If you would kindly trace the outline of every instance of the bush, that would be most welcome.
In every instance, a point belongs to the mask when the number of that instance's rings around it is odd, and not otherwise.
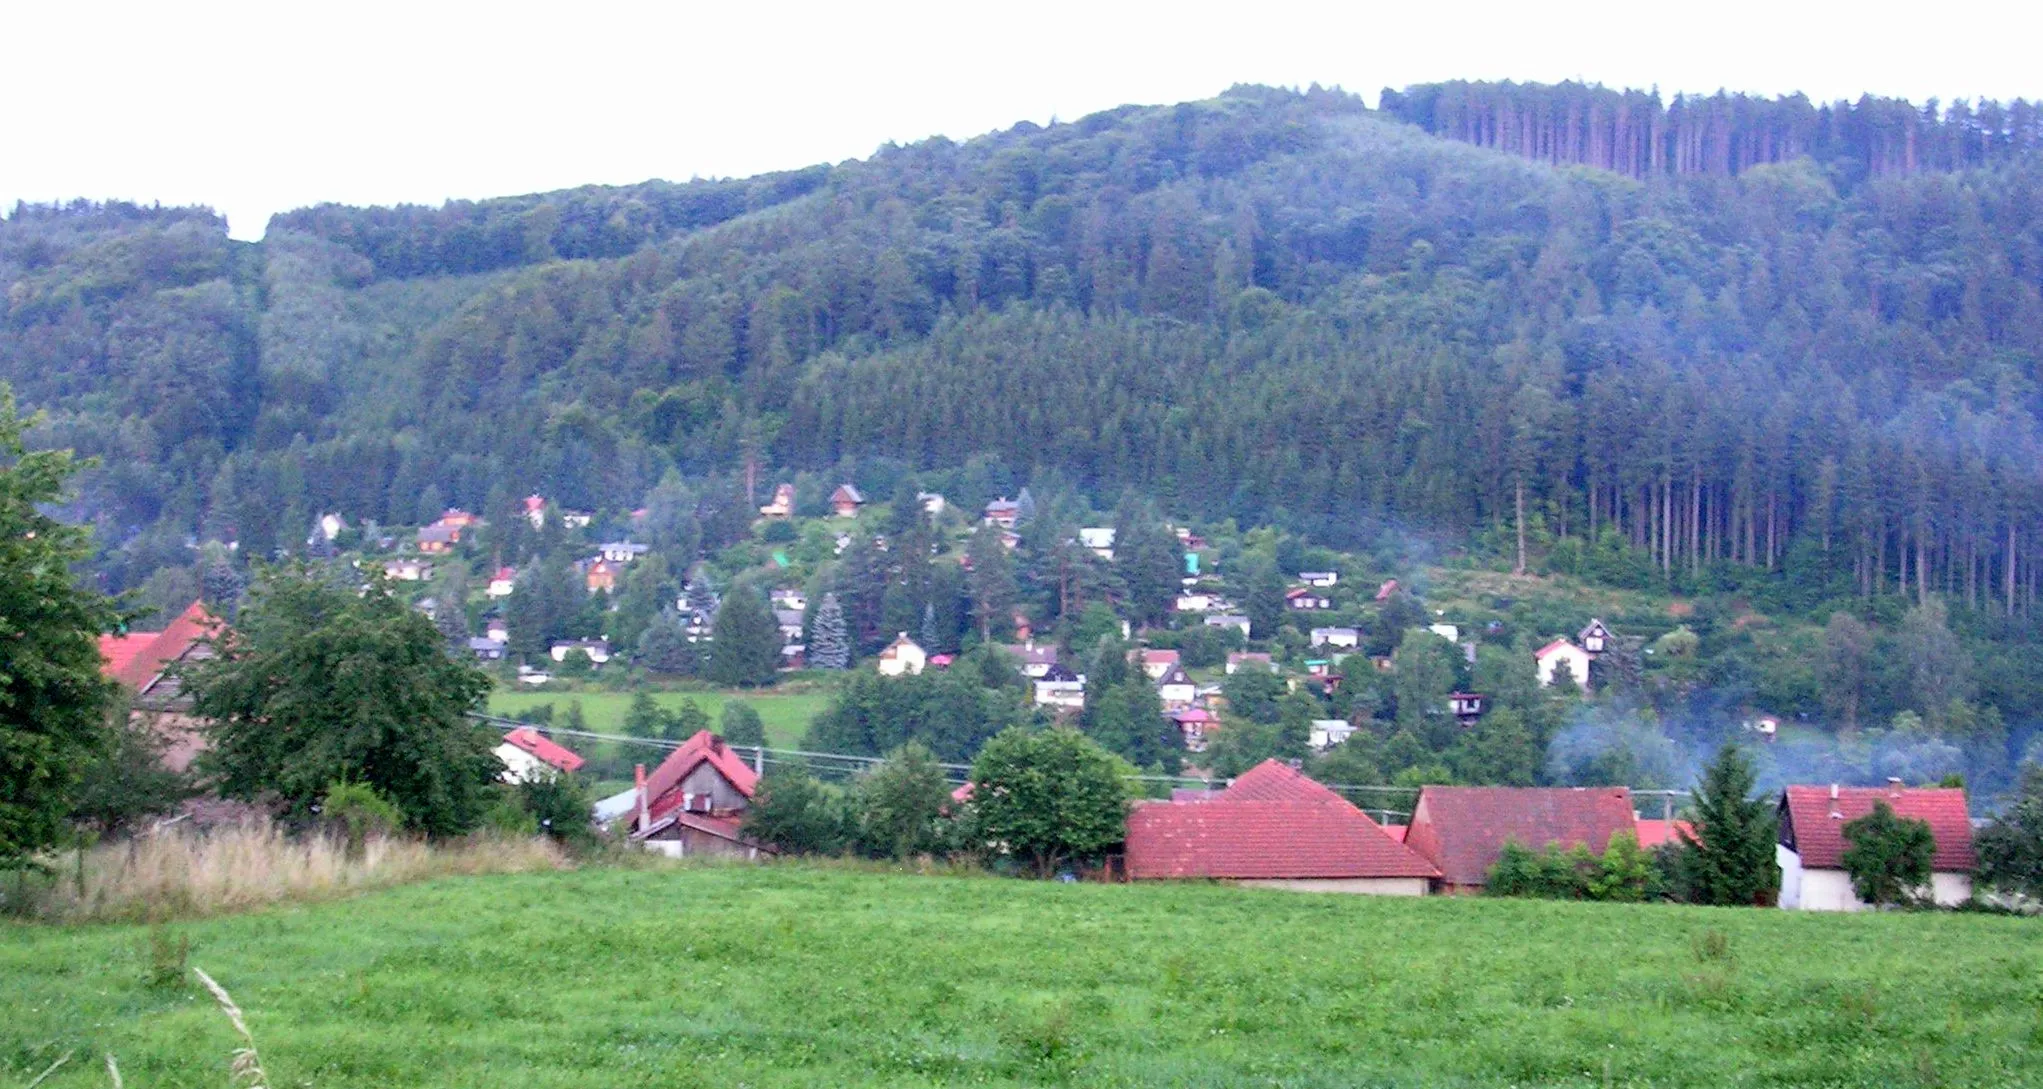
[[[1870,905],[1907,904],[1931,881],[1935,842],[1932,830],[1926,822],[1898,817],[1884,801],[1876,801],[1871,814],[1846,823],[1842,831],[1847,844],[1842,860],[1859,900]]]
[[[1507,843],[1487,878],[1486,893],[1498,896],[1620,902],[1636,902],[1646,899],[1657,886],[1652,859],[1638,846],[1635,836],[1622,832],[1609,842],[1600,857],[1580,843],[1565,849],[1553,844],[1537,852],[1513,842]]]
[[[331,785],[323,799],[320,810],[322,825],[342,835],[350,857],[358,857],[369,838],[389,836],[403,825],[403,817],[397,807],[367,784],[342,781]]]
[[[844,822],[839,805],[815,780],[801,772],[776,772],[763,780],[745,816],[744,827],[747,834],[783,852],[793,854],[830,854],[841,850],[845,839]]]

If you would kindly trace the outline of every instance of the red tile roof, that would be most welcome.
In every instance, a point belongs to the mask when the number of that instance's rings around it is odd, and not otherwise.
[[[106,661],[105,675],[137,693],[146,692],[162,675],[168,666],[183,658],[193,645],[218,633],[222,626],[204,607],[202,602],[195,601],[160,633],[133,633],[123,636],[102,636],[98,644]]]
[[[1664,844],[1679,842],[1679,833],[1685,831],[1693,835],[1693,827],[1689,821],[1639,818],[1636,822],[1636,830],[1639,847],[1649,851]]]
[[[519,727],[507,733],[504,737],[505,742],[564,772],[573,773],[585,763],[583,758],[529,727]]]
[[[1277,759],[1268,759],[1234,779],[1221,793],[1222,798],[1236,800],[1304,800],[1320,802],[1334,801],[1349,804],[1339,794]]]
[[[1965,790],[1954,788],[1840,787],[1834,804],[1828,786],[1789,786],[1784,793],[1783,806],[1803,867],[1838,869],[1846,846],[1842,826],[1872,812],[1875,801],[1885,801],[1898,816],[1929,823],[1937,844],[1932,867],[1939,872],[1971,872],[1976,866]]]
[[[1423,787],[1403,842],[1439,867],[1448,885],[1481,886],[1508,841],[1537,850],[1554,843],[1569,847],[1579,843],[1600,854],[1612,836],[1621,831],[1637,831],[1630,793],[1624,788]]]
[[[1242,879],[1436,878],[1438,870],[1390,838],[1363,813],[1346,803],[1309,800],[1248,800],[1224,798],[1196,803],[1146,803],[1130,812],[1126,845],[1127,872],[1131,879],[1203,878]]]
[[[758,775],[725,744],[721,737],[707,730],[701,730],[686,740],[647,777],[647,798],[657,808],[658,800],[677,786],[700,764],[707,762],[744,797],[751,798],[756,790]]]
[[[1403,824],[1395,824],[1388,823],[1379,825],[1386,834],[1401,843],[1404,841],[1407,830],[1407,826]]]

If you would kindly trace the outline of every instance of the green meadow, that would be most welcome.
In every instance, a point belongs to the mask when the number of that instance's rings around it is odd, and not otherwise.
[[[743,691],[709,689],[696,691],[652,691],[652,697],[665,709],[677,708],[686,700],[693,700],[709,717],[714,728],[726,702],[736,699],[749,703],[759,712],[771,746],[783,748],[798,747],[811,720],[827,706],[830,692],[819,686],[789,691],[770,689]],[[578,692],[522,692],[498,690],[491,695],[487,709],[493,714],[513,717],[534,706],[551,703],[554,707],[555,724],[561,724],[570,703],[580,702],[588,728],[601,732],[620,732],[634,694],[627,692],[582,691]]]
[[[983,1085],[1397,1087],[1544,1086],[2010,1086],[2043,1084],[2043,931],[2031,920],[1940,914],[1813,916],[1770,911],[1460,899],[1407,900],[1184,886],[1061,885],[988,877],[887,873],[835,865],[621,867],[439,880],[337,901],[169,926],[243,1008],[275,1087],[754,1087]],[[74,1057],[42,1084],[53,1088],[107,1085],[103,1054],[116,1054],[128,1087],[225,1086],[232,1029],[190,977],[152,985],[145,927],[0,927],[0,1085],[24,1085],[66,1052]]]

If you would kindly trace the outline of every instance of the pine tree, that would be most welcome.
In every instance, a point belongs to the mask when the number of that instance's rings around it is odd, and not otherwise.
[[[1698,902],[1723,906],[1749,906],[1767,903],[1777,890],[1778,872],[1774,859],[1776,823],[1773,809],[1764,798],[1752,797],[1755,775],[1751,763],[1735,745],[1726,744],[1706,769],[1696,795],[1693,833],[1682,829],[1681,839],[1690,855],[1693,889]]]
[[[807,663],[816,668],[831,670],[844,670],[850,665],[850,644],[844,614],[834,593],[826,593],[818,606],[812,623],[807,646]]]
[[[998,527],[982,525],[973,534],[967,546],[967,559],[970,565],[969,591],[972,601],[973,620],[983,641],[991,641],[996,634],[1005,633],[1010,622],[1017,592],[1012,559],[1002,539],[1002,531]]]
[[[689,641],[680,614],[672,609],[665,609],[649,624],[637,643],[638,657],[648,670],[658,673],[672,675],[694,675],[698,670],[700,657],[695,644]]]

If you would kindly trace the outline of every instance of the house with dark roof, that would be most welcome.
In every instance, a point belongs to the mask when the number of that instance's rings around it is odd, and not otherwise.
[[[191,712],[192,700],[183,690],[176,666],[215,657],[215,641],[226,632],[223,623],[207,611],[202,602],[195,601],[161,631],[101,635],[98,641],[103,675],[121,685],[130,695],[130,720],[148,727],[164,741],[163,762],[173,771],[184,771],[206,746],[201,723]]]
[[[831,495],[830,502],[834,516],[841,518],[854,518],[865,501],[861,492],[852,484],[846,483],[840,485]]]
[[[1257,887],[1386,895],[1425,895],[1439,870],[1397,842],[1351,802],[1286,765],[1272,759],[1252,769],[1220,792],[1188,794],[1185,801],[1139,803],[1129,814],[1125,861],[1130,880],[1207,879]]]
[[[519,783],[543,780],[562,774],[571,774],[585,764],[583,758],[529,726],[520,726],[506,733],[493,753],[506,765],[501,777],[506,783]]]
[[[1897,779],[1883,787],[1787,786],[1779,803],[1776,857],[1782,871],[1779,906],[1790,910],[1858,911],[1867,907],[1856,896],[1842,861],[1848,843],[1843,832],[1845,824],[1871,814],[1876,803],[1886,803],[1897,816],[1928,823],[1935,840],[1931,885],[1923,891],[1939,905],[1954,906],[1972,898],[1972,875],[1976,866],[1966,794],[1962,788],[1904,788]]]
[[[705,729],[688,738],[648,776],[642,764],[636,769],[638,802],[631,820],[630,841],[672,857],[713,856],[756,858],[773,850],[744,834],[742,823],[758,785],[758,774],[717,735]]]
[[[1167,708],[1189,707],[1196,699],[1197,687],[1181,665],[1173,662],[1156,682],[1158,696],[1161,703]]]
[[[1436,890],[1452,894],[1480,892],[1507,842],[1534,850],[1582,845],[1600,855],[1619,832],[1637,836],[1635,811],[1628,789],[1621,787],[1579,788],[1466,787],[1425,786],[1418,796],[1403,842],[1441,871]]]

